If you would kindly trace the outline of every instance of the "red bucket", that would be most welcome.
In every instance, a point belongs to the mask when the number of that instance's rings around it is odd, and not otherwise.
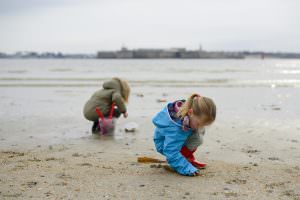
[[[115,106],[115,105],[113,102],[109,117],[104,117],[104,116],[99,107],[96,107],[96,112],[98,113],[99,117],[99,122],[100,134],[106,135],[107,134],[113,133],[115,128],[115,119],[113,117]]]

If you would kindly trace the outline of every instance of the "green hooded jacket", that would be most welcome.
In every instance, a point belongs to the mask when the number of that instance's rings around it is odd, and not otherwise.
[[[83,110],[83,113],[86,119],[92,121],[97,121],[99,117],[95,109],[98,106],[101,110],[104,115],[104,116],[108,116],[110,112],[113,101],[118,108],[118,110],[122,113],[126,113],[126,107],[124,98],[122,96],[122,88],[121,84],[118,80],[114,79],[112,79],[108,81],[103,83],[103,89],[96,91],[86,103]]]

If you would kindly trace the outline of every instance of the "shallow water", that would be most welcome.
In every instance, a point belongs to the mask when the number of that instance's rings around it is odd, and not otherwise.
[[[95,90],[99,88],[104,80],[114,76],[126,78],[132,86],[132,93],[128,107],[129,113],[129,119],[120,119],[113,139],[120,140],[151,139],[153,134],[153,126],[150,119],[167,103],[158,103],[157,99],[164,98],[168,101],[185,98],[192,93],[196,92],[213,98],[217,105],[217,122],[210,128],[210,132],[218,133],[217,129],[227,132],[236,128],[242,136],[248,131],[260,135],[266,134],[271,137],[275,134],[282,134],[284,129],[293,137],[299,134],[300,128],[300,87],[300,60],[147,60],[27,60],[0,60],[0,139],[3,146],[17,145],[25,142],[30,145],[39,144],[43,141],[47,143],[66,141],[73,138],[96,139],[90,132],[91,123],[83,118],[82,111],[83,105]],[[137,133],[125,133],[123,127],[127,122],[137,122],[140,128]],[[137,95],[142,93],[144,97]]]
[[[238,60],[178,60],[174,59],[158,60],[107,60],[87,59],[83,60],[47,59],[41,60],[37,59],[19,60],[14,60],[0,59],[0,86],[49,87],[53,86],[56,87],[76,87],[97,86],[101,81],[110,77],[117,76],[125,78],[135,85],[163,86],[176,87],[195,87],[199,86],[204,87],[300,87],[300,60],[284,60],[276,59],[258,60],[254,59]]]

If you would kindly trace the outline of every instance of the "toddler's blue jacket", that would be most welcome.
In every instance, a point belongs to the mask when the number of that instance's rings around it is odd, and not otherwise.
[[[168,111],[168,106],[167,106],[155,116],[152,121],[156,127],[154,135],[154,141],[157,151],[165,156],[168,162],[174,170],[175,169],[179,174],[186,175],[191,175],[199,170],[193,166],[180,152],[188,137],[193,133],[192,129],[185,131],[182,128],[182,122],[176,122],[173,120],[171,118]]]

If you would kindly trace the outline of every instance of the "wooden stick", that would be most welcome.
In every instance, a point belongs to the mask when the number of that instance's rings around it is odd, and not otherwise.
[[[166,161],[154,158],[148,157],[138,157],[137,161],[140,163],[166,163]]]

